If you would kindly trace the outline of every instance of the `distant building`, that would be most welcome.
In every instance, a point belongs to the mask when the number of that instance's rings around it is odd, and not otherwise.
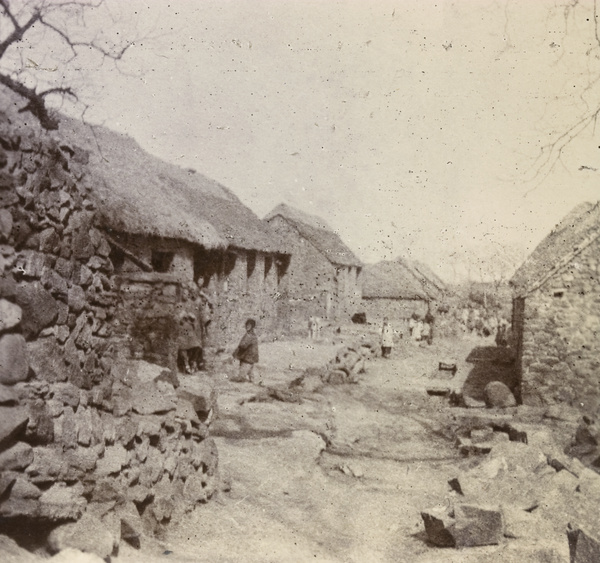
[[[510,282],[514,290],[512,322],[522,400],[524,404],[544,404],[565,402],[595,413],[600,405],[600,246],[600,204],[584,203],[575,208],[538,246],[518,270]]]
[[[287,303],[287,311],[281,313],[289,317],[294,326],[304,328],[307,320],[310,316],[318,316],[331,322],[348,321],[360,303],[362,263],[332,230],[319,218],[307,214],[281,203],[264,218],[270,227],[286,240],[286,247],[291,249],[291,259],[288,270],[287,289],[285,296]]]
[[[376,264],[365,266],[363,289],[363,299],[362,308],[366,313],[369,322],[379,322],[385,315],[399,328],[407,329],[408,321],[414,314],[424,318],[429,308],[431,297],[420,279],[407,264],[406,260],[395,260],[393,261],[383,261]]]

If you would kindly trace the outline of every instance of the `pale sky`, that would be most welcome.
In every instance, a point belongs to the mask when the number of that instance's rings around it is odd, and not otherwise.
[[[600,78],[599,45],[594,40],[592,0],[566,12],[562,3],[546,0],[377,1],[315,0],[157,0],[119,2],[110,0],[111,14],[124,32],[149,36],[130,48],[119,72],[106,65],[100,70],[93,61],[80,61],[74,73],[92,105],[85,117],[133,136],[146,150],[166,160],[192,168],[227,185],[261,218],[281,201],[324,218],[363,261],[373,262],[403,254],[424,261],[447,280],[470,273],[473,279],[498,267],[505,249],[522,259],[576,203],[599,200],[600,140],[589,127],[564,152],[552,168],[541,168],[535,160],[544,144],[552,141],[600,102],[600,88],[588,81]],[[107,18],[87,24],[108,27]]]

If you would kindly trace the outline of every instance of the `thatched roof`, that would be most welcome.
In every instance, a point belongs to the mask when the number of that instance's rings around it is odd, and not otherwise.
[[[90,127],[77,120],[62,116],[58,132],[49,133],[42,131],[30,116],[12,111],[9,116],[13,126],[22,127],[28,122],[27,128],[36,130],[36,134],[51,137],[72,149],[79,148],[89,153],[89,162],[84,166],[92,197],[98,206],[103,226],[123,232],[172,238],[199,244],[209,249],[232,247],[270,252],[286,252],[283,241],[226,187],[203,175],[168,163],[146,152],[130,137],[99,126]],[[15,107],[15,100],[11,93],[0,87],[0,102]]]
[[[443,290],[426,275],[423,272],[426,266],[403,257],[399,257],[394,261],[401,263],[404,267],[416,280],[422,288],[422,289],[430,299],[440,299],[443,294]]]
[[[363,264],[346,245],[342,241],[338,235],[320,218],[306,213],[284,204],[281,204],[276,207],[265,217],[265,221],[268,222],[275,217],[279,216],[286,220],[288,224],[295,228],[300,236],[308,241],[328,259],[332,264],[344,266],[360,266]]]
[[[445,282],[426,264],[420,261],[412,261],[414,268],[431,283],[440,291],[443,292],[447,291],[447,287]]]
[[[411,299],[428,300],[429,296],[421,284],[406,265],[399,261],[383,261],[376,264],[365,266],[363,272],[363,298]]]
[[[536,248],[515,273],[510,283],[518,296],[524,296],[540,287],[546,280],[565,266],[590,244],[600,236],[600,201],[595,204],[584,202],[573,209],[550,233]]]

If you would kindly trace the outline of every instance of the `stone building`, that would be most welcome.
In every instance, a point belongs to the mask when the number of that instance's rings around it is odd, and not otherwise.
[[[266,216],[265,220],[273,230],[284,238],[291,251],[291,257],[288,269],[287,288],[281,308],[282,317],[290,319],[291,326],[304,329],[307,319],[311,316],[318,316],[329,322],[345,322],[355,313],[360,303],[362,263],[322,219],[302,212],[284,204],[280,204]]]
[[[404,260],[395,260],[393,261],[382,261],[376,264],[365,266],[362,298],[362,309],[366,314],[369,322],[380,322],[386,315],[397,329],[406,332],[410,318],[414,313],[422,317],[427,313],[430,304],[431,298],[422,282]]]
[[[279,238],[227,188],[195,171],[174,166],[148,154],[133,139],[101,127],[91,129],[76,121],[63,120],[60,133],[75,146],[87,152],[86,181],[89,185],[89,199],[97,206],[96,225],[108,242],[120,301],[118,313],[122,335],[137,356],[165,365],[170,352],[175,307],[181,300],[182,288],[196,282],[213,304],[213,314],[208,333],[208,343],[212,350],[234,346],[243,330],[243,323],[249,316],[257,319],[259,333],[264,336],[277,334],[283,329],[277,316],[278,297],[283,289],[289,256]]]
[[[512,324],[522,402],[531,405],[562,402],[577,406],[590,413],[596,413],[600,404],[600,286],[597,279],[600,274],[600,208],[598,204],[582,203],[566,216],[540,244],[516,272],[510,283],[514,291]]]

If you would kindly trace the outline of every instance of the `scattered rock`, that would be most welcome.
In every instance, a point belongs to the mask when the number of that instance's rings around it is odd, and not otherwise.
[[[454,512],[456,523],[451,531],[456,547],[468,547],[498,544],[502,540],[504,533],[502,514],[498,508],[464,504],[455,505]]]

